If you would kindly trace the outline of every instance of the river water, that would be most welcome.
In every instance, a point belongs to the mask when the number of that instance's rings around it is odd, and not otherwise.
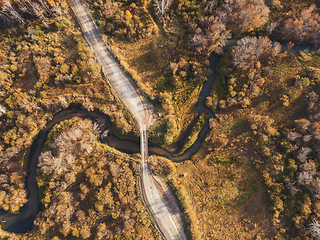
[[[0,209],[0,218],[1,228],[6,231],[20,233],[24,233],[32,230],[34,226],[33,222],[38,214],[42,209],[39,197],[36,180],[36,174],[38,159],[44,146],[48,133],[53,126],[63,120],[75,117],[89,118],[93,120],[100,118],[106,119],[105,130],[109,130],[109,136],[101,141],[118,150],[131,154],[140,152],[140,143],[130,140],[118,139],[111,129],[111,123],[108,116],[99,112],[89,112],[78,106],[74,106],[67,109],[62,110],[53,116],[52,120],[48,122],[46,128],[40,131],[32,145],[29,157],[28,173],[26,179],[26,188],[28,192],[28,201],[20,210],[20,214],[14,215]],[[197,119],[202,112],[209,116],[209,118],[214,118],[215,114],[209,108],[205,107],[205,101],[207,96],[209,96],[212,85],[216,78],[216,68],[220,60],[220,56],[216,54],[212,54],[209,59],[210,62],[209,67],[211,74],[203,84],[196,106],[198,113],[198,117],[189,125],[178,143],[178,148],[182,147],[192,128],[192,125]],[[156,155],[165,157],[173,161],[182,161],[190,159],[192,155],[196,153],[204,140],[209,129],[209,123],[207,121],[199,133],[197,139],[192,146],[179,156],[173,156],[173,154],[162,148],[157,146],[149,146],[149,155]],[[292,52],[304,51],[305,52],[312,52],[318,50],[310,46],[293,46]],[[224,48],[224,51],[236,44],[237,40],[230,40]],[[283,45],[283,49],[285,49],[287,45]],[[176,151],[179,152],[180,148]]]
[[[21,233],[27,232],[33,229],[33,222],[38,214],[42,209],[37,188],[36,175],[38,160],[50,129],[56,124],[66,119],[70,119],[76,116],[84,118],[89,118],[93,120],[100,118],[106,119],[106,125],[104,130],[109,130],[109,135],[101,141],[120,151],[131,154],[140,152],[140,143],[130,140],[118,139],[111,129],[111,123],[109,117],[99,112],[89,112],[79,107],[74,106],[67,109],[62,110],[53,116],[52,120],[46,124],[46,128],[39,132],[31,147],[31,151],[29,157],[28,173],[26,179],[26,188],[28,192],[28,201],[20,210],[19,215],[11,214],[3,210],[0,210],[0,218],[1,228],[6,231]],[[181,155],[177,156],[173,156],[169,151],[157,146],[149,146],[149,154],[163,156],[173,161],[181,161],[190,159],[192,155],[196,153],[200,147],[209,128],[208,121],[203,127],[199,134],[197,139],[194,144]],[[203,85],[198,101],[196,105],[199,113],[204,112],[210,117],[215,117],[214,113],[209,109],[204,106],[205,99],[209,95],[212,84],[215,79],[215,68],[219,60],[219,55],[212,55],[210,58],[210,68],[212,73]],[[190,125],[185,132],[178,145],[182,147],[185,140],[192,129]]]

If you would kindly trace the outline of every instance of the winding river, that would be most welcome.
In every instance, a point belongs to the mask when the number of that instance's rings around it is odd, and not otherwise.
[[[66,109],[62,110],[54,115],[51,121],[48,122],[46,128],[40,131],[36,137],[31,147],[29,159],[28,173],[26,179],[26,188],[28,192],[28,201],[20,210],[20,214],[14,215],[0,209],[0,218],[1,228],[6,231],[21,233],[25,233],[32,230],[34,226],[33,222],[38,214],[42,209],[39,197],[36,180],[36,174],[38,159],[44,146],[48,133],[53,126],[66,119],[70,119],[74,117],[88,118],[94,120],[101,118],[107,119],[106,120],[105,130],[109,129],[110,133],[103,141],[117,150],[131,154],[132,153],[140,153],[140,146],[139,142],[129,140],[125,140],[117,138],[111,129],[111,123],[109,117],[106,115],[97,111],[89,112],[78,106],[73,106]],[[209,128],[208,120],[199,133],[197,139],[191,147],[185,151],[182,155],[176,156],[164,149],[157,146],[149,146],[149,151],[150,155],[156,155],[163,156],[173,161],[182,161],[190,159],[192,155],[196,153],[204,140]],[[211,74],[204,83],[197,102],[196,105],[198,112],[198,117],[203,112],[211,118],[215,117],[214,113],[204,105],[207,96],[209,96],[212,85],[216,77],[216,68],[221,56],[214,54],[212,54],[209,59],[210,63],[209,68],[212,72]],[[316,50],[311,45],[306,46],[293,46],[292,52],[304,51],[305,52],[312,52]],[[186,129],[183,136],[178,144],[181,148],[191,129],[192,122]],[[236,44],[237,40],[230,40],[224,48],[224,51]],[[287,45],[282,45],[285,50]]]
[[[107,120],[106,123],[105,130],[109,129],[109,136],[103,139],[104,142],[118,150],[128,153],[140,153],[140,143],[130,140],[118,139],[111,129],[111,123],[108,116],[99,112],[89,112],[79,107],[74,106],[67,109],[62,110],[53,116],[52,120],[47,123],[46,128],[40,131],[32,144],[29,159],[28,173],[26,179],[26,188],[28,192],[28,201],[20,210],[19,215],[11,214],[3,210],[0,210],[0,214],[1,228],[6,231],[21,233],[27,232],[33,229],[33,222],[42,208],[39,197],[36,180],[36,174],[38,159],[44,146],[48,133],[53,126],[64,120],[73,118],[74,117],[89,118],[94,120],[102,117]],[[209,128],[208,121],[203,127],[199,134],[197,139],[193,145],[180,156],[174,156],[166,150],[157,146],[149,146],[149,154],[163,156],[173,161],[181,161],[189,159],[200,147]],[[215,70],[220,58],[217,54],[210,57],[210,68],[213,72],[204,84],[201,91],[200,96],[196,105],[199,113],[204,112],[210,117],[215,117],[214,113],[209,109],[204,106],[205,99],[209,95],[212,83],[215,79]],[[182,137],[179,144],[181,147],[186,137]],[[191,130],[190,126],[184,135],[187,136]]]

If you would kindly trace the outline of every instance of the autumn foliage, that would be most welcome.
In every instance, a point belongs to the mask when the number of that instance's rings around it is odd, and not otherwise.
[[[272,223],[283,240],[298,236],[307,240],[311,233],[307,229],[309,223],[314,236],[316,236],[315,222],[309,220],[314,219],[319,220],[318,214],[320,198],[319,153],[320,125],[319,98],[320,74],[318,53],[307,53],[301,52],[297,54],[287,51],[279,52],[280,46],[267,39],[251,38],[245,37],[222,58],[219,69],[218,80],[226,84],[226,99],[219,102],[222,109],[218,116],[218,121],[210,121],[211,130],[205,142],[208,151],[234,152],[229,150],[242,136],[246,136],[238,146],[246,146],[247,153],[256,151],[256,155],[251,154],[252,160],[267,188],[270,201],[270,208],[272,212]],[[257,41],[261,41],[257,47],[253,47]],[[261,50],[261,55],[257,54]]]
[[[49,149],[40,155],[37,181],[41,195],[41,199],[44,209],[35,221],[37,231],[32,239],[50,239],[54,236],[63,238],[92,239],[131,239],[159,239],[159,235],[152,226],[147,214],[146,209],[141,200],[138,176],[139,168],[138,159],[132,159],[96,141],[99,133],[99,126],[88,119],[73,118],[69,120],[65,120],[55,126],[49,133],[45,148]]]

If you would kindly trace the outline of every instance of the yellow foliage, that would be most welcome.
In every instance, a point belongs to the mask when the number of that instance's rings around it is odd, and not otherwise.
[[[132,18],[132,15],[130,11],[128,9],[125,13],[126,15],[126,19],[129,20]]]

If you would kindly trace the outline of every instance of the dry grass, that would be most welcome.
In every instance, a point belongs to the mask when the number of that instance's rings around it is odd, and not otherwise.
[[[197,229],[199,234],[198,239],[251,239],[259,236],[263,238],[270,237],[272,228],[270,226],[270,215],[268,208],[266,191],[256,171],[251,168],[243,159],[234,160],[220,156],[215,159],[213,155],[203,156],[199,154],[193,158],[197,159],[196,163],[188,162],[178,167],[176,171],[167,178],[174,179],[187,197],[188,196],[186,204],[190,205],[188,212],[193,211],[192,215],[194,219],[191,224],[198,225],[192,227]]]
[[[183,146],[180,151],[178,155],[183,153],[185,151],[190,147],[191,147],[193,143],[197,140],[198,136],[199,133],[206,122],[208,118],[205,114],[202,113],[199,117],[199,118],[194,125],[193,125],[191,130],[183,145]]]
[[[170,121],[178,128],[170,130],[174,135],[169,138],[174,140],[179,134],[191,121],[194,117],[196,112],[193,107],[197,100],[201,87],[189,82],[182,82],[179,88],[173,86],[172,74],[169,66],[174,60],[177,54],[177,50],[179,43],[179,38],[183,35],[184,30],[178,19],[172,18],[167,24],[164,29],[160,23],[153,22],[154,26],[154,30],[153,34],[133,42],[120,40],[115,37],[106,39],[112,50],[124,67],[134,79],[139,87],[153,103],[157,111],[166,117],[162,118],[163,122]],[[162,143],[156,138],[151,137],[153,142]],[[166,99],[166,103],[162,102]],[[155,137],[158,133],[154,133]]]
[[[277,145],[284,139],[288,130],[294,128],[296,119],[307,118],[307,104],[305,101],[306,94],[313,91],[318,94],[320,93],[319,82],[318,77],[314,77],[312,73],[308,72],[310,67],[319,68],[320,64],[320,59],[318,54],[310,54],[298,53],[300,54],[283,53],[281,57],[276,58],[271,62],[264,63],[264,66],[259,70],[266,81],[259,96],[252,99],[252,105],[244,109],[238,106],[234,106],[227,108],[220,112],[219,117],[220,120],[217,128],[212,130],[210,137],[213,143],[206,143],[206,147],[216,155],[229,156],[235,153],[243,158],[246,157],[249,163],[257,168],[259,172],[256,176],[248,174],[247,180],[256,181],[253,179],[259,179],[259,174],[262,178],[262,171],[267,171],[272,174],[272,157],[265,154],[261,151],[261,146],[266,146],[271,149],[285,155],[286,151]],[[262,225],[261,231],[272,233],[281,239],[291,239],[296,236],[305,239],[308,234],[307,230],[302,226],[308,226],[301,223],[300,232],[295,231],[295,227],[291,224],[292,212],[299,208],[301,203],[294,202],[297,197],[289,196],[287,192],[283,191],[277,195],[283,200],[285,210],[281,213],[279,218],[274,212],[273,218],[278,218],[278,224],[271,219],[271,211],[266,211],[269,221],[264,225]],[[266,115],[275,120],[275,126],[281,135],[275,140],[271,140],[264,145],[260,143],[258,138],[254,136],[247,117],[251,115]],[[258,197],[257,193],[252,193],[251,201],[238,205],[247,212],[248,207],[261,206],[267,202],[269,198],[266,193],[264,198]],[[237,87],[242,87],[241,83],[246,82],[248,73],[244,72],[237,73],[237,69],[232,69],[237,77]],[[228,186],[228,178],[223,183],[229,191],[229,197],[237,193],[232,184]],[[282,173],[272,177],[276,183],[285,185],[281,179],[287,172]],[[228,140],[227,144],[219,148],[214,143],[218,142],[222,137]],[[310,78],[310,85],[299,85],[304,77]],[[256,215],[255,219],[261,218],[261,209],[255,213],[252,210],[252,215]],[[268,190],[271,200],[275,191],[269,187]],[[288,106],[283,99],[284,94],[288,97],[289,103]],[[241,174],[238,178],[233,178],[233,182],[236,183],[242,178]],[[270,206],[274,209],[275,203],[270,201]],[[232,168],[229,166],[228,174],[233,172]],[[223,173],[224,169],[220,167],[216,169]],[[217,211],[220,215],[224,214],[221,209]],[[228,220],[225,220],[226,226],[230,227]],[[244,237],[239,235],[238,238],[246,239],[250,237]],[[215,174],[211,175],[210,179],[215,179]],[[219,184],[220,178],[213,180]],[[221,162],[229,164],[228,161],[222,160]],[[295,155],[289,155],[285,157],[291,158]],[[208,171],[205,167],[202,171]],[[274,224],[274,230],[270,227]],[[244,234],[242,229],[240,234]],[[284,164],[284,168],[288,167]],[[254,227],[251,231],[255,231]],[[221,196],[224,196],[222,191]],[[194,191],[191,187],[190,190]]]

